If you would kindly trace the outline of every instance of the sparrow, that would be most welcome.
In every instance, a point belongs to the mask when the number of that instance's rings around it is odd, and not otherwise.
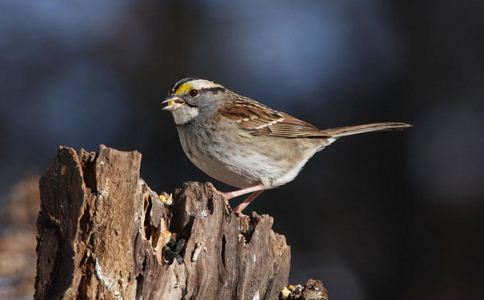
[[[195,78],[185,78],[175,83],[170,89],[167,97],[163,102],[163,110],[171,112],[177,129],[182,148],[187,157],[200,169],[213,178],[239,189],[223,194],[226,200],[250,193],[248,197],[233,210],[237,214],[241,215],[244,208],[264,191],[278,187],[292,181],[311,157],[340,138],[351,135],[371,132],[402,129],[412,126],[401,122],[384,122],[325,129],[319,129],[313,125],[283,112],[278,111],[252,99],[238,94],[217,83],[208,80]]]

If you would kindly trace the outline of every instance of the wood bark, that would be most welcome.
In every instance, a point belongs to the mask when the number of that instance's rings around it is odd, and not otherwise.
[[[203,184],[194,182],[186,183],[174,193],[173,201],[167,193],[158,194],[151,190],[140,177],[141,154],[137,152],[124,152],[101,146],[98,154],[81,150],[78,154],[73,148],[61,147],[51,165],[40,180],[41,208],[37,223],[37,272],[34,299],[278,299],[283,288],[287,286],[290,264],[290,248],[286,243],[285,237],[272,231],[273,218],[266,215],[260,216],[254,213],[249,217],[238,217],[231,213],[222,196],[210,183]]]

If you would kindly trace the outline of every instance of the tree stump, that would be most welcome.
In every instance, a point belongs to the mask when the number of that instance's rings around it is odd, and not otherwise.
[[[290,265],[290,248],[286,243],[285,237],[272,231],[273,218],[266,215],[260,216],[254,213],[249,217],[238,217],[231,213],[222,196],[210,183],[203,184],[194,182],[187,183],[175,192],[173,198],[166,193],[158,194],[151,190],[140,177],[141,154],[137,152],[124,152],[101,146],[98,154],[81,150],[79,154],[72,148],[60,147],[56,158],[40,180],[41,208],[37,223],[37,270],[34,299],[278,299],[287,285]],[[324,290],[319,282],[318,290]],[[313,284],[308,290],[318,285]]]

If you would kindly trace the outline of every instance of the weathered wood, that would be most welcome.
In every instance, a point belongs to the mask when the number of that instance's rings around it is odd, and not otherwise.
[[[139,176],[141,156],[138,152],[123,152],[101,146],[99,154],[91,153],[81,150],[79,154],[71,148],[61,147],[55,159],[40,181],[41,195],[41,211],[38,218],[37,270],[35,299],[274,299],[278,299],[281,291],[287,285],[290,263],[290,249],[283,236],[272,232],[273,219],[269,216],[253,214],[249,217],[237,217],[229,211],[222,196],[211,184],[187,183],[175,193],[172,206],[167,193],[161,197],[150,189]]]

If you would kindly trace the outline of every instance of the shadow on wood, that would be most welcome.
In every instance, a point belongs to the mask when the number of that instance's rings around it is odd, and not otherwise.
[[[163,193],[159,195],[151,190],[139,176],[141,156],[138,152],[122,152],[101,145],[99,155],[81,150],[79,154],[71,148],[61,147],[53,162],[40,180],[41,198],[41,211],[38,218],[37,272],[35,288],[35,299],[217,299],[279,299],[282,289],[287,286],[290,264],[290,250],[283,235],[272,232],[273,219],[266,215],[240,218],[231,213],[222,197],[210,183],[203,184],[194,182],[188,183],[176,192],[172,200],[170,195]],[[327,299],[326,293],[320,282],[306,288],[320,293],[322,297],[306,299]],[[297,297],[286,293],[285,298]]]

